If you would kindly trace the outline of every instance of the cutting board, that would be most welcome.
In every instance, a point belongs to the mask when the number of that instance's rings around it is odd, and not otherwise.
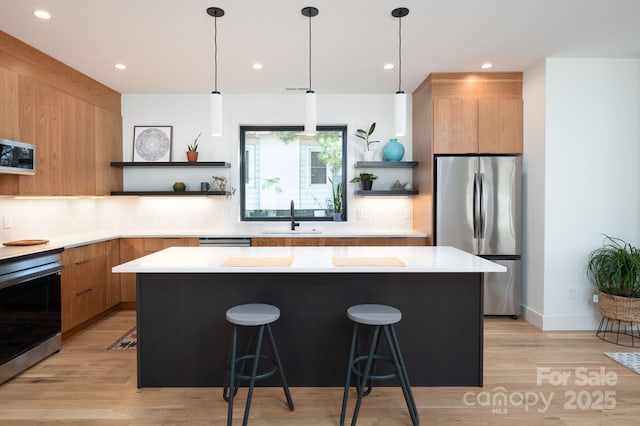
[[[49,240],[43,239],[30,239],[26,240],[19,240],[4,242],[3,245],[6,246],[28,246],[46,244],[50,241]]]

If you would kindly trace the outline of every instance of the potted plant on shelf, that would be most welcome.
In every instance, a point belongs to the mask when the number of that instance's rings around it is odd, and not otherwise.
[[[331,178],[329,180],[332,187],[332,192],[333,206],[332,213],[334,221],[342,221],[343,209],[343,203],[345,192],[342,182],[338,182],[336,186]]]
[[[365,172],[359,174],[359,176],[355,177],[349,182],[354,183],[360,182],[362,187],[362,190],[371,190],[372,188],[373,181],[379,178],[375,175],[371,173]]]
[[[358,129],[354,135],[355,136],[363,140],[365,146],[365,150],[362,158],[366,161],[372,161],[376,152],[370,147],[374,143],[380,142],[376,140],[369,140],[375,130],[376,124],[374,121],[370,126],[368,130]]]
[[[601,247],[593,251],[589,255],[587,270],[588,276],[599,291],[598,298],[599,309],[604,318],[615,321],[618,326],[618,333],[620,333],[620,324],[636,323],[640,322],[640,249],[637,248],[621,239],[605,235],[605,241]],[[602,321],[598,334],[599,338],[602,330]],[[637,331],[635,337],[639,337]]]
[[[188,162],[196,162],[198,157],[198,141],[202,133],[201,131],[198,136],[197,136],[192,144],[188,144],[187,147],[187,151],[186,153]]]

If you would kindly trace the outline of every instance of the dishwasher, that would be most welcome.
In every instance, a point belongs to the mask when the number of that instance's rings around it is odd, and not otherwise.
[[[202,247],[251,247],[251,238],[221,238],[213,237],[211,238],[199,238],[199,246]]]

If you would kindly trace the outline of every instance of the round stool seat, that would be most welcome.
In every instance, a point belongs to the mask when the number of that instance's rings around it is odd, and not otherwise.
[[[368,325],[387,325],[394,324],[400,321],[402,317],[401,311],[391,306],[375,304],[362,304],[360,305],[351,306],[347,311],[348,318],[357,323]]]
[[[275,322],[280,316],[280,311],[276,306],[265,304],[245,304],[232,307],[226,311],[226,320],[231,323],[242,326],[257,326],[269,324]]]

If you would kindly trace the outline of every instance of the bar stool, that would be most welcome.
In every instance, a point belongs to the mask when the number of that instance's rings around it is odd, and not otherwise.
[[[294,411],[294,406],[272,332],[270,324],[276,321],[280,316],[280,310],[275,306],[264,304],[243,304],[228,309],[226,313],[226,320],[233,325],[232,341],[223,392],[223,397],[228,403],[228,426],[232,426],[233,408],[233,400],[238,390],[240,380],[249,381],[249,386],[243,421],[243,426],[247,425],[255,381],[269,377],[279,371],[281,376],[284,391],[290,411]],[[245,355],[237,356],[238,326],[252,327],[252,331]],[[264,332],[266,328],[271,346],[273,356],[269,356],[261,352]],[[273,364],[272,368],[265,372],[258,374],[258,365],[261,360],[265,360]],[[245,375],[245,363],[252,360],[251,375]],[[257,330],[257,339],[254,352],[250,352],[252,340]],[[237,363],[241,363],[240,372],[236,368]]]
[[[353,321],[354,325],[341,413],[340,425],[344,426],[347,407],[348,395],[352,377],[356,376],[356,386],[358,394],[351,425],[355,426],[363,397],[371,392],[374,380],[383,380],[398,377],[412,422],[414,426],[419,425],[419,419],[417,410],[410,386],[405,365],[401,355],[399,344],[393,325],[401,320],[402,314],[398,309],[390,306],[374,304],[363,304],[350,307],[347,311],[348,318]],[[359,326],[373,326],[373,335],[366,355],[358,355],[356,349],[359,333]],[[376,364],[379,360],[392,364],[394,369],[390,374],[375,374]],[[385,356],[379,353],[380,333],[382,327],[391,357]],[[358,368],[358,364],[366,361],[364,371]],[[368,381],[370,386],[364,391]]]

